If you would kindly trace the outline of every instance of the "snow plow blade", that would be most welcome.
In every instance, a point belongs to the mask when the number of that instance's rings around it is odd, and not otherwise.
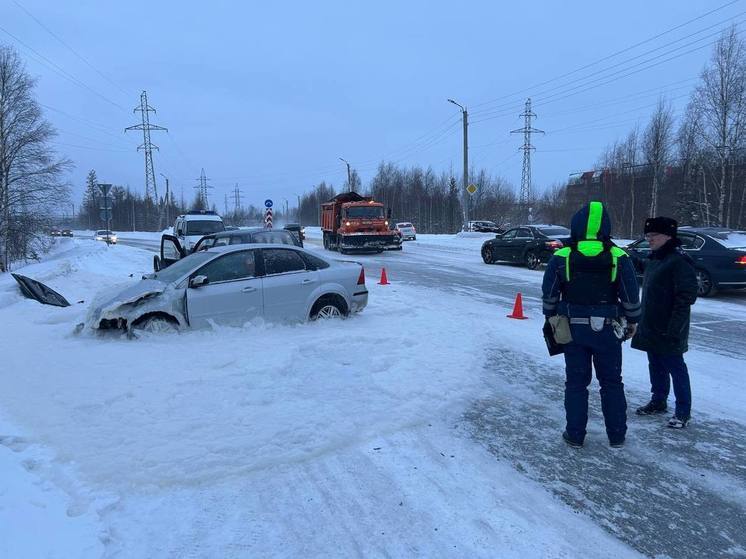
[[[70,306],[70,303],[61,295],[52,289],[40,282],[19,274],[12,273],[13,278],[17,281],[24,296],[31,299],[34,299],[43,304],[64,307]]]

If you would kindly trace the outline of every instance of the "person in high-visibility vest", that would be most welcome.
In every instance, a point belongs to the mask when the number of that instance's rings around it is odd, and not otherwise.
[[[584,442],[588,417],[588,387],[591,383],[593,365],[599,382],[602,407],[609,444],[614,448],[624,445],[626,433],[626,401],[622,376],[622,355],[621,342],[633,336],[641,314],[638,284],[633,264],[626,253],[610,240],[611,224],[607,211],[601,202],[593,201],[579,210],[571,220],[571,244],[556,251],[548,263],[543,280],[543,310],[547,319],[558,315],[569,328],[570,340],[564,340],[563,350],[566,367],[565,397],[566,427],[562,437],[569,446],[581,447]]]

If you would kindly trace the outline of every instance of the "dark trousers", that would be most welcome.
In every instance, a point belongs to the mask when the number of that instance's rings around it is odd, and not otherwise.
[[[626,401],[621,371],[622,361],[621,343],[614,334],[612,328],[607,324],[601,332],[594,332],[588,325],[571,325],[573,341],[564,346],[566,369],[565,395],[566,429],[569,436],[575,441],[582,442],[585,436],[588,417],[588,387],[592,380],[592,366],[594,367],[600,386],[600,394],[607,435],[611,442],[623,440],[626,433]]]
[[[688,370],[682,354],[673,354],[667,355],[648,352],[649,370],[651,384],[652,400],[656,402],[666,402],[670,391],[670,386],[672,381],[676,403],[675,412],[676,416],[682,419],[689,419],[691,412],[691,390]]]

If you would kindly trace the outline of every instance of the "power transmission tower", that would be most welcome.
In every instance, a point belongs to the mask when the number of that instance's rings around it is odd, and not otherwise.
[[[521,149],[523,150],[523,163],[521,187],[519,201],[521,217],[524,223],[529,223],[532,219],[531,210],[530,206],[533,200],[532,190],[531,169],[531,152],[536,149],[531,143],[531,133],[537,133],[544,134],[545,132],[531,126],[531,120],[537,116],[531,109],[531,100],[529,97],[525,104],[525,110],[520,116],[524,117],[524,128],[513,130],[510,134],[519,133],[523,133],[524,137],[524,143]]]
[[[150,131],[167,131],[167,128],[150,124],[149,119],[149,112],[156,113],[156,109],[152,107],[148,104],[147,95],[146,91],[142,91],[140,99],[140,105],[133,110],[133,112],[141,112],[142,123],[126,128],[124,132],[139,130],[143,132],[143,143],[136,149],[144,151],[145,155],[145,184],[146,186],[145,197],[159,204],[152,154],[152,149],[159,150],[158,146],[152,144],[150,136]],[[163,213],[164,209],[162,204],[159,211],[159,230],[163,228]]]
[[[224,193],[224,216],[227,216],[228,214],[228,192]]]
[[[234,213],[237,214],[241,208],[241,202],[242,192],[239,187],[237,182],[233,190],[234,202]]]
[[[208,202],[208,189],[212,189],[213,187],[207,183],[208,180],[205,174],[204,168],[202,168],[200,177],[196,180],[200,183],[193,188],[198,189],[198,195],[200,202],[204,209],[209,209]]]

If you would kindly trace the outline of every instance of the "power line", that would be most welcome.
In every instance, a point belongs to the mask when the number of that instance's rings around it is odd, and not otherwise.
[[[4,28],[0,26],[0,30],[13,39],[22,46],[31,52],[46,65],[51,69],[72,83],[87,90],[103,100],[123,110],[127,110],[123,106],[95,90],[34,49]]]
[[[733,0],[696,17],[666,30],[653,36],[585,65],[565,73],[516,92],[499,97],[474,105],[474,107],[478,107],[494,103],[494,102],[523,94],[536,88],[559,80],[611,59],[664,36],[726,8],[741,1],[742,0]],[[740,16],[742,14],[738,14],[730,19]]]
[[[13,0],[14,4],[23,11],[50,35],[66,48],[74,55],[83,62],[100,76],[124,94],[129,96],[129,93],[90,63],[87,59],[80,54],[57,35],[27,9],[16,0]]]

